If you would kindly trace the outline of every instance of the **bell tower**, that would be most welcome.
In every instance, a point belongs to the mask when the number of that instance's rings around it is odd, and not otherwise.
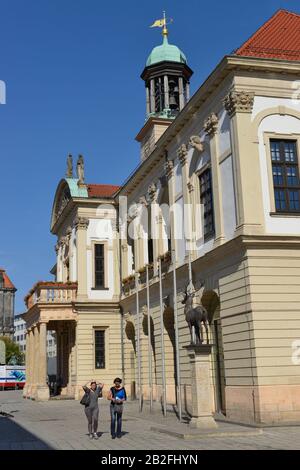
[[[141,159],[143,160],[147,158],[153,150],[157,141],[172,122],[184,107],[189,100],[190,96],[190,78],[194,72],[188,67],[186,57],[182,51],[176,46],[169,43],[168,38],[167,20],[164,13],[163,19],[155,22],[151,27],[161,27],[162,31],[163,41],[161,45],[154,48],[149,56],[141,76],[145,83],[146,93],[146,123],[136,138],[141,144]]]

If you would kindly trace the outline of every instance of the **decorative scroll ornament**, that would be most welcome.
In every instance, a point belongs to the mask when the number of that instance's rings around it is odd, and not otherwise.
[[[182,166],[187,162],[187,157],[188,153],[187,146],[184,144],[182,144],[177,151],[177,155],[179,159]]]
[[[152,183],[148,188],[148,195],[150,202],[154,202],[156,201],[158,196],[158,192],[157,187],[155,183]]]
[[[211,137],[213,137],[216,133],[218,129],[218,125],[219,121],[218,116],[214,113],[212,113],[206,120],[204,124],[204,129],[205,133]]]
[[[171,179],[174,174],[174,161],[172,160],[167,160],[164,165],[167,179]]]
[[[56,206],[55,215],[55,222],[58,220],[62,213],[65,208],[68,204],[71,199],[71,195],[68,185],[64,190],[60,197]]]
[[[89,219],[84,217],[81,217],[77,216],[74,221],[74,225],[76,229],[76,230],[81,229],[87,229],[89,225]]]
[[[201,141],[200,137],[196,135],[194,135],[190,137],[189,142],[189,146],[197,150],[199,151],[197,152],[203,152],[204,148],[204,146],[202,142]]]
[[[227,112],[230,117],[234,116],[238,112],[247,113],[251,113],[253,108],[254,98],[254,92],[248,92],[242,91],[238,92],[236,91],[232,91],[224,98],[223,103],[225,108]]]
[[[148,309],[146,305],[144,305],[141,310],[142,310],[142,313],[144,316],[148,316]]]
[[[194,191],[195,187],[194,189],[194,185],[190,180],[187,184],[188,189],[190,193]]]

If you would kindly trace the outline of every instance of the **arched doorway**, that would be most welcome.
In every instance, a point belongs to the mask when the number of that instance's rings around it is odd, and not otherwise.
[[[220,314],[220,304],[218,295],[213,291],[205,291],[202,297],[202,304],[208,311],[210,330],[210,343],[213,344],[212,353],[212,376],[214,389],[215,403],[215,411],[226,414],[225,392],[226,380],[225,373],[224,354],[222,328]]]

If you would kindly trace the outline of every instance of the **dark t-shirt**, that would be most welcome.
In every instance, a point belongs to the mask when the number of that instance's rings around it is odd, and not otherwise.
[[[119,398],[126,401],[127,399],[126,391],[124,387],[119,388],[121,389],[114,388],[116,387],[111,387],[110,391],[111,391],[112,396],[115,400],[115,398]],[[112,404],[116,403],[113,401],[111,401]],[[116,402],[117,403],[118,403],[118,399]]]

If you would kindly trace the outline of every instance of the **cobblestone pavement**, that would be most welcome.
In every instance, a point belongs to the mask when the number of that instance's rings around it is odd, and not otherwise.
[[[300,449],[300,426],[264,428],[263,431],[240,426],[220,424],[221,436],[214,437],[206,436],[185,440],[150,430],[162,424],[175,430],[179,429],[177,419],[172,415],[165,419],[157,411],[151,416],[146,408],[143,413],[139,414],[136,403],[128,401],[124,414],[123,435],[122,439],[111,440],[109,429],[109,403],[105,400],[100,400],[99,440],[89,440],[87,433],[87,425],[83,407],[77,402],[70,400],[51,401],[42,403],[22,399],[22,392],[16,391],[0,391],[0,411],[10,414],[14,417],[0,417],[0,450],[9,449],[13,450],[34,449],[55,449],[126,450],[131,449],[152,450],[191,450],[242,449],[247,450],[262,449]],[[230,436],[234,430],[235,434],[240,431],[240,435]]]

